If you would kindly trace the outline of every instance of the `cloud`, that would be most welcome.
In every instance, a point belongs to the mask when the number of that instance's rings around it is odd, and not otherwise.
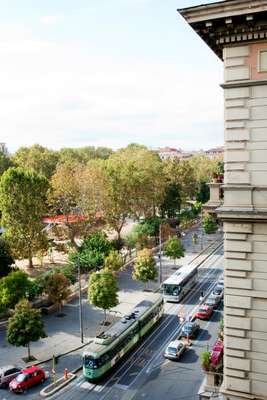
[[[88,145],[103,145],[118,148],[132,142],[139,142],[154,147],[173,144],[190,149],[200,146],[205,147],[222,142],[222,99],[218,95],[217,84],[219,80],[219,72],[212,73],[209,69],[205,71],[182,65],[178,67],[163,61],[156,63],[135,58],[112,57],[107,54],[101,56],[87,47],[80,47],[75,44],[37,39],[29,32],[19,32],[10,39],[8,35],[3,35],[0,44],[0,59],[1,69],[0,80],[1,94],[0,100],[1,140],[6,142],[11,151],[23,145],[30,145],[37,142],[51,148]]]
[[[57,23],[63,19],[63,16],[59,15],[45,15],[40,18],[40,22],[43,24],[48,25],[53,25]]]

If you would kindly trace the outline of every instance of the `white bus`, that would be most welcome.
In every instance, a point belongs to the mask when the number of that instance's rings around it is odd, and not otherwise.
[[[163,296],[165,301],[174,302],[179,302],[197,282],[198,272],[198,266],[194,265],[185,265],[178,270],[167,279],[163,282],[162,286]]]

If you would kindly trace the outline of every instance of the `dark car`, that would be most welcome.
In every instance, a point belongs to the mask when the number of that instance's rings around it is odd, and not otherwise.
[[[186,322],[183,327],[182,330],[182,336],[186,337],[191,338],[195,337],[198,332],[200,328],[200,326],[195,322]]]
[[[0,388],[7,387],[8,387],[9,383],[21,372],[22,368],[11,365],[6,366],[0,367]]]
[[[216,309],[219,305],[221,301],[221,300],[220,296],[217,296],[213,295],[211,296],[210,296],[206,299],[204,304],[209,306],[213,308],[214,309]]]
[[[18,392],[23,392],[29,388],[36,385],[37,384],[45,381],[46,377],[45,371],[41,368],[37,366],[33,366],[28,368],[21,371],[19,375],[14,379],[10,382],[9,387],[11,391]]]
[[[213,312],[213,307],[206,305],[201,305],[195,315],[195,317],[200,319],[204,319],[208,320],[212,314]]]
[[[215,296],[220,296],[222,299],[224,292],[224,288],[220,285],[216,285],[212,292],[212,295]]]

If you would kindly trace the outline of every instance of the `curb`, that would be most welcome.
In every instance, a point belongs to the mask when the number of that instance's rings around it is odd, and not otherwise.
[[[69,383],[75,379],[76,379],[76,375],[72,373],[69,373],[70,377],[67,379],[64,378],[64,376],[60,378],[54,382],[48,385],[43,389],[40,391],[40,395],[43,397],[48,397],[52,395],[60,390],[64,387],[68,385]],[[61,381],[63,382],[47,393],[45,392],[48,390],[56,384],[60,382]]]
[[[83,344],[73,349],[69,350],[66,352],[55,355],[55,359],[59,359],[60,357],[64,357],[64,356],[74,352],[78,350],[83,348],[93,342],[91,340],[85,344]],[[33,365],[33,366],[42,364],[47,363],[47,362],[52,360],[53,358],[53,356],[41,361],[37,361],[33,363],[30,364]],[[76,371],[75,369],[74,371]]]

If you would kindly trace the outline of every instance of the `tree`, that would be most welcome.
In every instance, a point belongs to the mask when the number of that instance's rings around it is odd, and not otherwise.
[[[39,340],[41,338],[45,338],[46,336],[44,329],[44,325],[42,320],[41,315],[39,310],[33,309],[27,300],[22,300],[16,305],[14,314],[8,321],[7,335],[7,339],[9,343],[18,347],[23,346],[28,348],[28,361],[32,360],[31,359],[30,348],[30,342],[34,342]]]
[[[208,185],[205,181],[201,181],[198,183],[198,187],[196,195],[196,200],[204,204],[209,201],[210,195],[210,189]]]
[[[12,158],[13,163],[17,166],[28,170],[32,170],[39,174],[43,175],[48,179],[50,179],[54,172],[56,168],[57,164],[59,160],[59,156],[56,151],[50,150],[37,144],[32,145],[34,146],[28,147],[20,147],[17,151]]]
[[[181,207],[181,195],[180,191],[181,189],[178,183],[170,182],[166,189],[164,200],[160,207],[162,216],[163,217],[167,216],[169,218],[173,218],[177,216],[177,215],[180,211]]]
[[[207,214],[203,219],[202,223],[204,231],[206,234],[210,234],[215,233],[218,227],[218,226],[215,220],[211,215]]]
[[[113,150],[109,148],[104,147],[84,146],[86,147],[76,148],[64,148],[59,151],[60,162],[72,161],[84,164],[85,165],[89,161],[95,159],[108,159],[109,157],[113,152]]]
[[[105,257],[108,255],[113,248],[112,244],[107,238],[106,234],[102,232],[97,232],[92,234],[86,239],[83,242],[81,246],[77,251],[73,253],[73,252],[69,254],[69,259],[71,263],[76,264],[79,256],[80,267],[85,270],[96,269],[103,267]]]
[[[13,165],[9,155],[8,152],[6,145],[4,143],[0,143],[0,176],[9,168]]]
[[[206,182],[206,183],[210,182],[214,173],[217,173],[218,167],[218,163],[222,161],[222,157],[214,158],[216,159],[211,159],[204,155],[197,155],[193,157],[187,162],[189,162],[194,172],[194,175],[196,182],[200,183],[201,182]]]
[[[42,250],[47,250],[48,244],[46,235],[43,230],[44,226],[42,219],[47,210],[46,200],[46,196],[48,188],[48,180],[43,176],[39,175],[33,171],[27,171],[20,168],[11,168],[2,175],[0,183],[0,206],[2,213],[2,224],[6,230],[4,236],[7,240],[10,246],[13,256],[17,258],[28,258],[29,262],[29,267],[33,268],[33,263],[32,259],[35,254]]]
[[[157,207],[162,203],[164,195],[165,185],[162,162],[154,152],[150,151],[143,146],[131,145],[114,153],[104,164],[104,173],[106,177],[106,195],[104,203],[104,217],[110,227],[116,231],[119,239],[123,227],[128,216],[138,217],[143,216],[147,217],[155,215]]]
[[[169,257],[174,260],[174,263],[177,261],[175,260],[181,257],[184,257],[184,248],[180,240],[175,237],[171,237],[167,242],[165,247],[164,252],[167,257]]]
[[[22,271],[14,271],[5,277],[0,280],[0,305],[4,308],[14,308],[17,302],[26,297],[31,297],[33,284],[26,273]]]
[[[9,274],[12,270],[11,265],[14,264],[14,260],[10,253],[10,251],[9,247],[7,243],[4,239],[1,238],[0,241],[0,278],[1,278]]]
[[[180,206],[185,204],[186,200],[190,199],[194,196],[196,189],[196,183],[195,172],[191,164],[188,160],[180,160],[175,158],[164,161],[164,172],[166,177],[167,187],[167,192],[165,198],[166,204],[169,208],[170,215],[175,212],[175,198],[177,202],[176,209],[180,210]]]
[[[159,232],[160,226],[163,221],[162,218],[161,218],[157,216],[151,216],[153,217],[145,218],[140,224],[141,228],[142,226],[142,230],[143,234],[145,234],[150,237],[157,237],[159,236]]]
[[[142,249],[138,254],[137,258],[135,262],[133,274],[133,279],[142,281],[146,284],[151,280],[155,280],[157,276],[157,272],[156,263],[152,253],[150,249]]]
[[[58,306],[58,311],[60,311],[62,306],[62,302],[68,298],[70,294],[70,288],[69,290],[70,283],[69,279],[61,273],[60,272],[56,272],[50,275],[49,275],[45,285],[44,292],[47,294],[50,301],[57,304]]]
[[[77,249],[78,246],[75,240],[76,236],[80,234],[87,222],[80,218],[82,213],[82,211],[79,206],[79,201],[81,197],[81,187],[79,178],[81,177],[83,167],[76,162],[70,161],[66,161],[65,163],[60,163],[51,179],[51,189],[49,192],[49,202],[55,214],[61,214],[65,216],[65,219],[63,224],[67,232],[67,234],[72,246]],[[77,217],[77,222],[73,221],[73,215]]]
[[[118,304],[118,289],[117,282],[115,278],[111,272],[103,271],[99,272],[92,273],[89,279],[88,294],[88,299],[91,304],[104,310],[104,318],[106,321],[106,311],[114,307]]]
[[[70,160],[58,165],[56,171],[51,180],[51,190],[49,194],[49,202],[55,214],[62,214],[65,216],[63,226],[66,231],[71,244],[75,249],[79,249],[76,240],[77,237],[86,236],[94,224],[99,222],[99,214],[103,213],[102,200],[104,193],[104,189],[103,176],[100,162],[91,162],[86,166],[80,163]],[[76,221],[72,218],[75,217]]]
[[[115,275],[122,269],[123,265],[123,260],[121,254],[116,250],[112,250],[104,260],[104,268],[105,270],[110,272]]]

